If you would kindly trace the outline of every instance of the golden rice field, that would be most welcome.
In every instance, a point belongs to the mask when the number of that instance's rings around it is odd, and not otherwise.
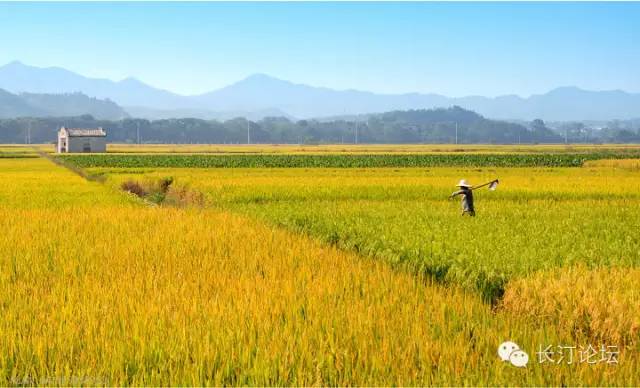
[[[91,182],[43,158],[0,159],[0,276],[0,385],[639,385],[638,237],[635,232],[640,224],[640,178],[633,169],[598,164],[581,168],[527,169],[468,169],[462,168],[396,169],[90,169],[88,173],[105,175],[106,183]],[[174,178],[172,189],[204,193],[206,206],[155,206],[119,189],[123,181],[151,182],[169,176]],[[600,346],[619,345],[619,363],[540,363],[536,352],[549,345]],[[498,176],[502,180],[498,191],[477,193],[477,218],[460,218],[458,203],[444,200],[462,176],[475,183]],[[506,339],[515,341],[531,356],[527,368],[517,368],[498,359],[497,346]],[[498,285],[504,293],[493,305],[487,301],[485,292]],[[447,269],[439,278],[434,269]]]
[[[622,343],[636,341],[640,336],[640,309],[637,304],[640,297],[640,268],[599,268],[591,270],[583,266],[579,265],[559,271],[542,271],[525,278],[514,280],[509,286],[500,306],[517,315],[527,317],[532,321],[542,317],[547,321],[552,321],[561,326],[563,330],[583,334],[596,340],[613,343]]]
[[[586,167],[608,167],[616,169],[621,169],[619,168],[625,169],[640,170],[640,159],[621,159],[617,160],[597,160],[584,162]]]
[[[510,298],[509,308],[522,313],[530,310],[530,303],[551,303],[557,314],[531,314],[530,319],[556,320],[566,310],[582,303],[591,307],[598,306],[592,299],[577,298],[570,304],[559,292],[557,302],[549,291],[542,300],[532,287],[548,290],[555,283],[550,275],[546,285],[541,278],[530,287],[526,296],[516,279],[526,279],[545,270],[557,274],[581,265],[584,272],[603,267],[636,268],[640,262],[640,242],[636,234],[640,227],[640,178],[634,170],[605,167],[542,169],[524,168],[480,169],[447,168],[425,169],[278,169],[212,170],[202,169],[112,170],[111,179],[116,186],[121,180],[170,176],[183,184],[207,193],[211,205],[256,217],[272,224],[315,237],[324,242],[418,272],[434,275],[445,283],[463,287],[492,299],[499,298],[505,291]],[[600,304],[610,306],[609,299],[617,299],[624,305],[625,319],[610,313],[602,323],[599,318],[592,325],[605,325],[594,338],[602,337],[628,344],[638,344],[638,331],[632,327],[640,326],[640,307],[632,302],[640,288],[628,289],[617,276],[611,275],[607,295],[602,295]],[[459,204],[445,200],[460,176],[475,182],[485,182],[499,176],[502,182],[498,192],[481,191],[476,194],[479,217],[467,220],[459,216]],[[570,335],[575,324],[585,325],[603,314],[593,313],[570,318],[563,326]],[[518,296],[523,296],[521,306],[515,306]],[[577,281],[576,288],[589,286]]]

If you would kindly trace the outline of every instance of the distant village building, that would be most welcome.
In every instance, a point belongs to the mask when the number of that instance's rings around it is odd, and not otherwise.
[[[78,153],[89,152],[91,153],[106,152],[106,133],[102,128],[92,129],[73,129],[62,127],[58,133],[57,153]]]

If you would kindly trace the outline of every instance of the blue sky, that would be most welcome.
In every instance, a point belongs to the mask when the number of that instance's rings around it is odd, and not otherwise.
[[[390,93],[415,92],[434,92],[451,96],[517,94],[526,96],[547,91],[555,87],[573,85],[592,90],[619,89],[640,93],[640,3],[132,3],[0,3],[0,64],[16,60],[36,66],[59,66],[89,76],[119,80],[130,75],[152,85],[184,94],[201,93],[227,85],[254,73],[264,73],[296,82],[341,89],[356,89]]]

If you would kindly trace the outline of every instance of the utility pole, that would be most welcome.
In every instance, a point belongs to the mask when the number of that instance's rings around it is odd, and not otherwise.
[[[251,143],[250,138],[250,122],[247,118],[247,144],[250,144]]]
[[[32,123],[30,119],[29,119],[28,123],[27,136],[27,144],[31,144],[31,127]]]
[[[519,128],[518,133],[518,143],[520,146],[521,142],[521,131]]]
[[[355,127],[355,144],[358,144],[358,122],[356,118]]]
[[[458,124],[456,121],[455,126],[455,143],[457,146],[458,142]]]

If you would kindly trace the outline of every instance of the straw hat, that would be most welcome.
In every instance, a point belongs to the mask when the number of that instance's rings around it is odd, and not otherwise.
[[[469,188],[472,187],[470,184],[469,185],[465,179],[462,179],[457,185],[457,187],[465,187]]]

